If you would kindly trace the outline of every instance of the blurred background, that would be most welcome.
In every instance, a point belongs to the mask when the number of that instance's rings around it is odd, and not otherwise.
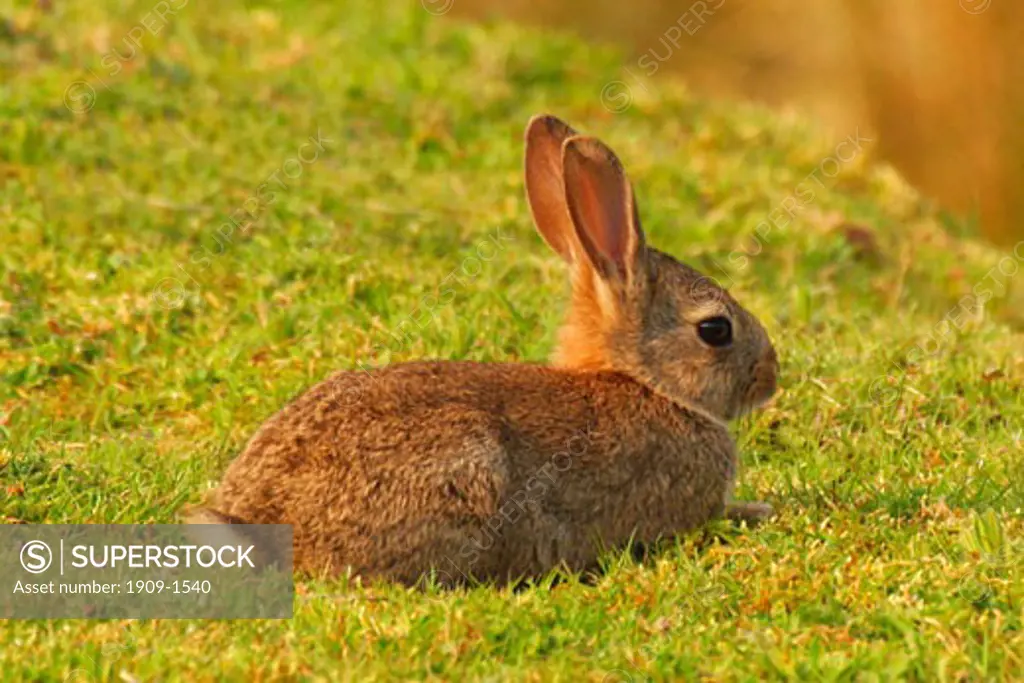
[[[842,137],[858,129],[875,140],[875,152],[898,169],[917,189],[957,215],[978,220],[982,234],[998,244],[1012,244],[1024,235],[1024,88],[1024,3],[1007,0],[815,0],[634,0],[628,3],[605,0],[421,0],[428,11],[474,21],[503,18],[575,32],[587,38],[626,45],[636,57],[626,67],[629,76],[659,79],[682,76],[697,91],[716,96],[756,100],[776,106],[796,106],[814,113]]]

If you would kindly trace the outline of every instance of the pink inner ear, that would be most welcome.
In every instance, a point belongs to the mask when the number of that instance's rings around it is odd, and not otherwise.
[[[580,229],[584,231],[598,254],[621,274],[626,272],[633,227],[630,220],[633,213],[629,205],[627,181],[609,161],[598,161],[588,156],[581,156],[579,172],[573,180],[575,205]]]

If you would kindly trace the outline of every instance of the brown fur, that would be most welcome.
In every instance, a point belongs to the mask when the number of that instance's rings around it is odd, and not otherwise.
[[[560,564],[579,570],[593,565],[601,548],[620,546],[631,538],[646,542],[692,528],[720,515],[753,521],[772,514],[765,504],[727,504],[736,472],[736,448],[723,422],[767,400],[775,390],[777,360],[765,331],[731,297],[690,268],[645,245],[630,185],[612,151],[595,139],[581,137],[554,117],[536,117],[527,129],[527,189],[538,229],[571,268],[573,300],[553,366],[436,362],[395,365],[372,373],[342,372],[317,385],[267,421],[232,465],[199,520],[293,524],[296,568],[312,572],[341,571],[414,583],[433,571],[447,584],[471,577],[500,580],[540,574]],[[736,340],[728,348],[712,348],[698,338],[696,323],[714,315],[731,319]]]

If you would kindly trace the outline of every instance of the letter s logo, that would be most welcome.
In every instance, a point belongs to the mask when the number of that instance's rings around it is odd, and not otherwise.
[[[22,547],[20,555],[20,560],[24,569],[30,573],[35,574],[39,574],[46,571],[52,563],[52,552],[46,543],[38,540],[34,540],[27,543]]]

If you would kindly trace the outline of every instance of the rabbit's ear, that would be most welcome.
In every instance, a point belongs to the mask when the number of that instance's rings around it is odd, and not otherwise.
[[[531,119],[526,129],[525,176],[526,192],[536,228],[548,245],[567,262],[572,263],[575,243],[574,230],[566,203],[562,170],[562,148],[565,140],[577,133],[559,118],[548,115],[538,115]]]
[[[594,137],[572,137],[564,143],[562,158],[567,205],[578,237],[592,265],[604,280],[625,284],[636,282],[641,269],[645,240],[640,224],[632,187],[618,159],[612,150]]]

